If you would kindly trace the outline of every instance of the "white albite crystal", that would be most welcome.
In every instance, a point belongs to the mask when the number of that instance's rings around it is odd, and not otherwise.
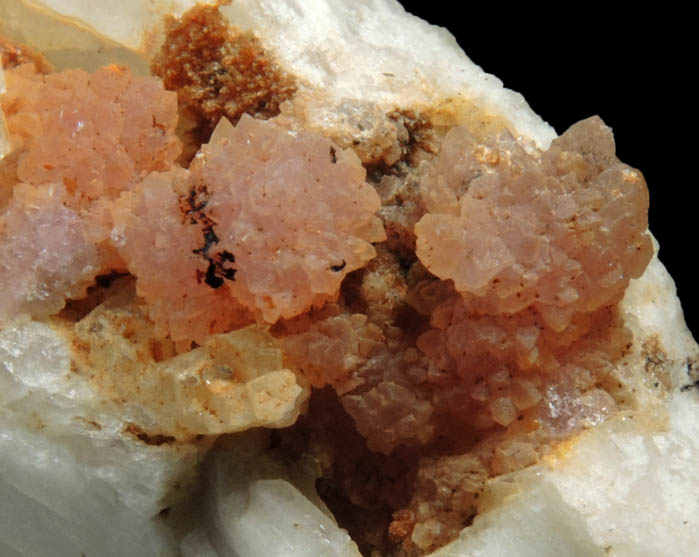
[[[199,506],[182,502],[179,527],[158,514],[195,491],[197,467],[208,447],[191,444],[148,445],[124,431],[137,407],[107,405],[85,380],[71,371],[70,346],[52,329],[43,323],[22,323],[0,331],[0,556],[165,556],[358,555],[355,545],[327,514],[306,478],[270,463],[261,475],[259,455],[210,463]],[[641,556],[694,554],[699,543],[699,403],[695,389],[686,389],[688,364],[698,358],[699,349],[685,326],[672,280],[656,257],[640,280],[633,282],[622,306],[635,338],[635,352],[628,357],[629,380],[638,387],[639,408],[584,433],[534,467],[493,480],[478,516],[457,540],[433,554],[441,557],[599,555]],[[493,117],[501,117],[512,131],[546,147],[556,134],[522,100],[468,60],[449,33],[407,14],[395,1],[287,0],[237,0],[223,10],[233,24],[253,29],[286,70],[298,78],[308,122],[331,133],[395,106],[431,107],[449,98],[460,100]],[[39,48],[59,68],[78,65],[90,70],[108,61],[126,63],[145,73],[154,47],[148,40],[164,13],[180,13],[193,4],[192,0],[127,0],[116,11],[104,2],[65,0],[1,0],[0,32]],[[653,343],[661,357],[669,397],[664,404],[644,382],[644,343]],[[10,149],[0,112],[0,159]]]
[[[245,440],[236,452],[220,452],[209,465],[207,487],[204,497],[207,502],[209,538],[220,555],[240,557],[256,557],[264,555],[273,555],[281,557],[359,557],[358,549],[345,530],[339,528],[315,494],[313,486],[314,478],[302,469],[287,469],[254,449],[245,455]]]
[[[236,542],[241,557],[254,557],[260,555],[275,555],[287,557],[302,557],[310,555],[325,557],[358,556],[359,552],[347,534],[341,530],[297,489],[287,481],[275,479],[257,481],[249,486],[249,499],[246,509],[238,515],[231,525],[232,537]]]
[[[56,555],[152,556],[177,554],[173,536],[155,517],[161,509],[183,497],[195,479],[194,471],[203,451],[194,445],[150,446],[123,432],[129,417],[128,406],[119,413],[105,407],[85,381],[70,370],[69,346],[49,327],[38,322],[0,330],[0,541],[21,555],[33,556]]]
[[[181,557],[253,557],[272,555],[283,557],[359,557],[358,549],[345,530],[338,527],[330,512],[314,491],[319,469],[309,461],[286,465],[263,449],[268,441],[265,431],[256,430],[245,433],[230,441],[230,447],[216,451],[203,467],[204,488],[196,497],[175,507],[168,520],[180,541]]]

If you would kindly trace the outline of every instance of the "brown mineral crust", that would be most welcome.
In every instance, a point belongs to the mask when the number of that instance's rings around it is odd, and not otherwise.
[[[224,116],[235,124],[244,113],[268,119],[279,114],[279,104],[292,97],[296,89],[293,79],[281,70],[252,33],[231,28],[216,6],[199,5],[186,12],[181,19],[170,18],[167,24],[167,33],[163,47],[152,63],[152,72],[163,79],[166,88],[177,92],[180,111],[195,122],[194,141],[196,146],[206,142],[219,120]]]
[[[130,423],[124,428],[123,432],[135,437],[147,445],[154,446],[158,446],[175,442],[175,438],[169,435],[157,434],[149,434],[143,431],[137,424]]]
[[[652,335],[643,342],[641,355],[645,359],[644,368],[650,382],[657,388],[661,386],[668,391],[671,389],[672,381],[668,367],[669,358],[661,343],[659,335]],[[688,363],[688,371],[692,371],[692,366]]]
[[[7,70],[26,63],[33,64],[37,72],[45,74],[49,73],[53,70],[51,66],[41,53],[36,51],[27,45],[15,42],[1,35],[0,36],[0,66]]]
[[[382,201],[382,206],[379,214],[383,221],[387,236],[386,247],[397,255],[402,261],[403,265],[410,266],[415,260],[415,241],[414,226],[425,213],[425,208],[420,193],[419,183],[424,169],[434,156],[438,149],[438,139],[428,118],[418,111],[408,110],[396,110],[389,113],[386,118],[390,125],[391,135],[395,134],[391,141],[392,151],[390,156],[386,155],[377,161],[366,163],[368,180],[377,189]]]
[[[441,546],[455,538],[462,529],[470,524],[476,512],[479,494],[489,476],[487,469],[476,455],[469,454],[449,457],[427,457],[420,462],[410,507],[396,512],[390,527],[394,540],[402,542],[402,547],[406,554],[422,554],[427,550]]]
[[[368,450],[364,440],[354,427],[352,419],[343,409],[337,396],[330,388],[314,390],[310,398],[308,411],[290,428],[275,432],[276,445],[288,460],[298,460],[302,455],[320,464],[322,473],[316,484],[318,492],[341,526],[347,529],[363,555],[398,555],[396,544],[387,535],[393,511],[408,506],[415,479],[418,455],[415,451],[399,449],[390,455],[384,455]]]
[[[397,174],[390,173],[377,175],[374,170],[375,180],[374,184],[382,200],[382,206],[379,214],[383,221],[387,237],[386,247],[396,253],[401,259],[404,265],[411,265],[416,259],[415,255],[416,239],[414,231],[414,226],[426,212],[419,191],[419,185],[420,175],[418,170],[399,164],[400,169]]]
[[[434,152],[437,144],[430,120],[420,110],[397,108],[388,110],[371,102],[355,99],[329,100],[322,90],[310,90],[300,88],[291,99],[280,105],[281,114],[275,118],[291,129],[315,131],[324,135],[341,147],[352,149],[366,167],[371,183],[377,183],[381,176],[387,173],[396,173],[404,166],[417,167],[425,154]],[[319,104],[332,104],[333,111],[319,109]]]
[[[392,146],[393,153],[391,157],[384,156],[381,160],[370,166],[382,168],[384,173],[391,173],[404,174],[404,170],[398,168],[399,163],[403,163],[411,168],[417,168],[422,160],[431,160],[431,156],[438,152],[438,140],[429,117],[418,110],[395,109],[387,114],[388,121],[392,123],[396,131],[396,136]]]
[[[19,152],[13,151],[0,160],[0,211],[4,211],[8,203],[12,197],[13,190],[13,186],[19,182],[17,175],[17,164],[19,157]]]

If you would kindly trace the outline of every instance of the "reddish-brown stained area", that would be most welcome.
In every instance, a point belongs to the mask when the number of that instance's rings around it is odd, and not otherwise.
[[[8,69],[27,63],[32,63],[39,73],[48,73],[52,70],[51,66],[42,54],[38,53],[29,46],[11,41],[5,37],[0,35],[0,61],[3,68]]]
[[[147,445],[158,446],[171,443],[175,441],[174,437],[162,434],[150,435],[143,431],[137,424],[129,423],[124,429],[124,433],[131,434]]]
[[[215,6],[197,6],[189,11],[180,19],[170,18],[165,43],[152,65],[152,72],[163,79],[166,89],[177,91],[181,111],[195,122],[194,136],[198,144],[207,141],[214,127],[223,115],[235,124],[244,113],[270,118],[278,114],[280,103],[292,97],[296,90],[293,79],[279,68],[252,33],[234,30],[228,24]]]

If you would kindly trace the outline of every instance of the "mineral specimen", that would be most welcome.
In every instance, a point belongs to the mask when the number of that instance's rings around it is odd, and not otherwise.
[[[10,555],[348,555],[352,556],[634,554],[692,553],[699,505],[689,493],[699,482],[693,462],[699,455],[696,361],[699,356],[647,228],[648,192],[642,173],[618,161],[611,129],[597,116],[579,122],[558,137],[524,102],[466,59],[448,35],[410,16],[390,0],[367,2],[242,0],[212,5],[131,1],[117,19],[105,18],[102,10],[68,0],[5,0],[0,9],[0,192],[0,553]],[[678,526],[653,522],[658,512]]]

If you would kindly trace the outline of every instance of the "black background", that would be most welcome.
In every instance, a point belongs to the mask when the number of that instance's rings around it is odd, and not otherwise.
[[[607,10],[595,9],[586,4],[561,3],[557,12],[514,9],[499,3],[478,7],[459,2],[406,2],[401,2],[408,11],[434,24],[448,28],[472,61],[503,81],[506,87],[522,93],[534,111],[561,133],[578,120],[597,114],[613,129],[620,160],[642,171],[649,185],[651,204],[649,217],[651,230],[660,243],[659,257],[675,280],[688,324],[696,337],[699,332],[699,306],[694,291],[696,284],[694,268],[699,245],[699,217],[694,200],[699,174],[695,169],[699,161],[695,137],[697,88],[692,84],[696,67],[690,60],[690,52],[696,51],[695,33],[689,30],[689,16],[672,10],[617,12],[611,2]]]

